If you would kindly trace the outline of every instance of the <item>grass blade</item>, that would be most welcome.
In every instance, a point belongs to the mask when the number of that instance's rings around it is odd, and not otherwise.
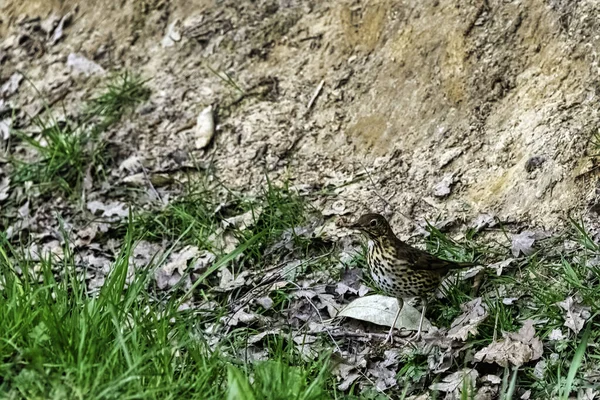
[[[582,364],[584,356],[585,355],[589,338],[591,329],[591,324],[588,324],[580,342],[579,346],[577,348],[569,369],[566,380],[564,390],[560,397],[561,400],[568,400],[570,394],[572,389],[574,380],[577,373]]]

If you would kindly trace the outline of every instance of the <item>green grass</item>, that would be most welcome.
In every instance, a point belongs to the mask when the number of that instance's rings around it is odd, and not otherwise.
[[[0,320],[0,391],[8,398],[75,398],[88,399],[127,398],[150,399],[188,398],[209,399],[236,398],[279,399],[326,399],[327,358],[295,366],[285,358],[288,350],[275,347],[274,361],[239,368],[227,354],[233,350],[226,344],[212,348],[204,341],[197,314],[192,311],[178,311],[176,298],[158,303],[147,289],[152,266],[137,271],[132,281],[127,283],[128,262],[133,244],[134,229],[132,225],[108,278],[96,296],[90,296],[67,246],[62,260],[45,259],[37,268],[3,240],[0,244]],[[64,271],[58,276],[53,275],[57,267]]]
[[[37,152],[37,160],[33,162],[26,162],[13,158],[14,171],[12,177],[13,184],[17,185],[32,182],[38,185],[42,194],[56,188],[65,193],[70,194],[81,189],[89,166],[101,163],[102,157],[101,147],[97,146],[92,139],[84,126],[74,126],[68,122],[60,122],[36,118],[34,122],[40,131],[38,139],[34,138],[20,132],[17,136],[30,145]]]
[[[572,362],[569,368],[568,373],[565,384],[564,391],[561,392],[560,399],[563,400],[567,400],[570,396],[574,381],[577,374],[581,366],[585,356],[590,335],[591,324],[588,325],[581,339],[581,341],[577,348],[573,357]]]
[[[518,331],[525,319],[532,319],[544,322],[535,326],[537,335],[544,341],[553,329],[559,328],[574,340],[551,344],[555,347],[549,350],[558,354],[557,363],[547,365],[543,381],[535,378],[533,372],[536,362],[517,368],[510,368],[503,372],[496,365],[497,374],[504,377],[504,386],[499,390],[503,399],[516,398],[516,388],[531,388],[533,398],[568,397],[582,382],[579,377],[587,360],[595,356],[590,350],[588,343],[600,339],[600,333],[590,333],[590,327],[598,325],[593,316],[587,323],[586,331],[575,335],[563,326],[565,313],[556,303],[562,301],[568,296],[578,295],[583,305],[591,308],[592,316],[600,315],[600,293],[596,287],[600,279],[600,268],[587,266],[586,261],[598,255],[600,249],[581,223],[572,220],[572,229],[564,235],[551,238],[538,244],[542,249],[524,260],[516,261],[509,271],[505,271],[501,277],[489,272],[480,292],[488,312],[488,317],[479,325],[478,334],[468,340],[473,352],[495,341],[502,339],[502,333]],[[483,243],[468,235],[458,243],[430,225],[426,245],[428,251],[443,258],[458,261],[477,261],[483,264],[506,258],[506,245],[495,246]],[[470,280],[452,286],[445,292],[446,298],[441,302],[435,301],[430,304],[428,315],[437,326],[446,327],[461,313],[460,305],[472,299]],[[399,374],[402,379],[410,379],[416,371],[416,377],[429,383],[432,378],[418,353],[403,360]],[[575,241],[579,246],[568,253],[557,254],[554,250],[566,240]],[[521,297],[511,305],[503,304],[503,297],[511,297],[511,292]],[[502,294],[498,291],[502,287],[507,288],[508,293]]]
[[[48,116],[38,116],[32,121],[38,132],[16,132],[16,136],[29,145],[36,154],[35,160],[22,160],[15,157],[10,158],[13,165],[12,179],[13,185],[21,185],[28,181],[37,185],[43,195],[56,189],[67,195],[77,194],[82,191],[86,174],[95,179],[100,176],[107,160],[105,146],[100,137],[101,133],[140,103],[148,98],[149,92],[140,78],[127,72],[123,72],[114,76],[101,93],[87,102],[79,123],[70,120],[59,121],[50,115],[47,109]]]
[[[600,155],[600,132],[596,131],[592,136],[590,140],[590,152],[589,157],[599,157]]]
[[[172,201],[164,208],[158,212],[154,211],[148,212],[140,212],[133,221],[137,232],[148,240],[160,241],[162,240],[173,241],[180,237],[183,242],[197,246],[201,249],[206,249],[219,253],[210,237],[217,231],[220,221],[217,212],[220,203],[214,187],[210,187],[207,183],[200,179],[198,183],[186,188],[183,194]]]
[[[148,81],[143,79],[138,75],[128,71],[124,71],[114,75],[101,91],[101,93],[91,98],[87,103],[84,113],[88,118],[95,119],[100,119],[99,127],[105,128],[115,122],[120,120],[122,116],[133,111],[137,105],[147,100],[150,95],[150,91],[144,84]]]
[[[225,293],[213,289],[218,283],[217,271],[226,265],[234,274],[247,270],[260,276],[261,270],[291,260],[304,261],[292,272],[295,278],[314,271],[327,272],[330,284],[337,283],[340,263],[334,245],[297,232],[313,222],[313,213],[307,198],[299,195],[286,183],[272,183],[267,177],[264,189],[255,195],[243,194],[205,176],[188,180],[181,194],[160,210],[136,211],[131,220],[106,235],[123,242],[111,272],[99,292],[89,293],[76,259],[66,245],[61,259],[45,259],[38,263],[27,260],[26,244],[0,239],[0,392],[8,398],[207,398],[254,399],[387,398],[374,389],[361,392],[357,385],[347,394],[336,392],[336,379],[329,374],[329,351],[311,362],[302,357],[290,337],[267,338],[261,344],[269,361],[246,364],[240,354],[251,336],[268,328],[249,323],[219,331],[219,342],[205,332],[208,327],[224,328],[223,321],[248,288]],[[573,220],[569,232],[536,244],[540,250],[531,256],[518,259],[500,277],[488,271],[479,293],[489,314],[463,348],[456,351],[449,374],[459,368],[472,366],[469,360],[476,351],[503,337],[503,332],[517,332],[526,318],[537,320],[536,333],[544,342],[546,361],[553,352],[558,360],[547,364],[543,379],[535,376],[535,362],[505,369],[496,365],[474,366],[504,378],[499,390],[503,399],[517,398],[520,388],[532,389],[532,398],[566,398],[585,385],[584,374],[600,358],[593,345],[600,340],[600,293],[596,287],[600,280],[600,268],[587,265],[587,261],[600,254],[600,248],[582,224]],[[129,112],[148,95],[140,79],[126,74],[116,78],[88,104],[84,113],[87,124],[60,123],[38,119],[38,137],[22,136],[39,154],[35,163],[15,161],[14,184],[34,182],[45,191],[56,188],[71,194],[79,192],[87,172],[102,165],[102,144],[97,134]],[[188,243],[213,252],[217,259],[195,278],[191,288],[179,285],[167,291],[157,291],[153,276],[161,261],[137,270],[132,282],[127,280],[128,263],[135,240],[157,241],[173,248]],[[486,264],[508,258],[508,243],[486,243],[483,235],[470,231],[458,241],[430,225],[424,243],[428,251],[446,259]],[[430,352],[406,351],[400,355],[397,378],[402,384],[386,393],[395,399],[426,392],[430,384],[443,378],[429,371]],[[460,306],[474,298],[471,279],[449,286],[443,300],[432,300],[426,316],[438,327],[447,328],[462,311]],[[564,327],[565,313],[556,303],[569,296],[577,296],[593,315],[578,335]],[[287,321],[297,288],[290,285],[268,293],[274,303],[270,311],[256,307],[255,312],[276,321]],[[249,214],[247,226],[224,226],[228,218]],[[180,309],[181,304],[211,301],[210,310]],[[546,340],[553,329],[561,329],[569,339],[554,343]],[[234,250],[226,251],[219,243],[219,237],[226,234],[235,240]],[[365,267],[364,249],[346,267]],[[329,337],[324,335],[317,337],[321,349],[335,349]],[[470,382],[464,382],[461,398],[473,398]],[[556,251],[567,238],[577,245],[567,251]],[[371,362],[381,356],[381,349],[372,347]],[[513,304],[504,304],[503,297],[519,297]],[[291,326],[282,326],[282,337],[294,330]]]
[[[322,363],[318,376],[312,376],[309,369],[290,365],[280,361],[267,361],[256,366],[253,375],[253,381],[251,385],[248,377],[235,367],[229,365],[228,372],[228,382],[227,399],[249,400],[268,399],[316,400],[329,398],[324,386],[325,376],[327,376],[327,363]]]
[[[294,244],[301,244],[305,249],[311,245],[301,241],[295,234],[293,229],[307,220],[307,210],[306,200],[291,190],[287,184],[274,185],[267,178],[267,186],[255,197],[243,196],[217,182],[212,184],[202,178],[197,184],[187,188],[181,196],[173,201],[159,212],[143,212],[138,215],[134,223],[139,231],[148,239],[157,240],[173,240],[181,236],[184,242],[221,254],[224,248],[217,246],[215,235],[226,229],[240,244],[252,241],[253,245],[246,250],[242,262],[253,266],[268,257],[267,248],[282,238],[283,232],[288,232]],[[249,223],[247,227],[226,226],[224,220],[243,214],[249,215]],[[270,256],[278,252],[272,248]]]
[[[122,230],[123,245],[109,276],[98,293],[88,293],[73,256],[66,245],[62,259],[47,259],[38,264],[28,261],[22,249],[0,241],[0,339],[0,391],[10,398],[223,398],[259,399],[386,398],[373,390],[361,393],[354,387],[348,395],[336,392],[336,380],[329,373],[328,354],[313,361],[304,360],[289,339],[278,337],[266,339],[261,345],[270,360],[247,365],[238,357],[250,337],[265,328],[252,325],[235,327],[210,344],[204,329],[228,315],[234,296],[211,292],[215,272],[225,264],[238,270],[245,268],[259,268],[266,262],[296,251],[304,258],[306,249],[313,251],[310,242],[298,241],[290,234],[291,248],[272,250],[292,227],[306,223],[310,212],[305,200],[287,186],[268,183],[264,191],[254,198],[243,197],[220,186],[199,186],[172,203],[174,208],[155,213],[153,223],[135,218]],[[585,259],[597,254],[591,238],[582,226],[574,225],[572,230],[565,238],[575,239],[580,246],[568,254],[549,255],[556,242],[541,243],[541,251],[521,261],[501,277],[489,276],[480,290],[489,315],[464,349],[457,352],[452,369],[471,365],[467,359],[477,350],[502,337],[502,332],[516,332],[527,318],[544,321],[535,327],[538,336],[544,340],[552,329],[563,328],[564,312],[555,303],[577,293],[596,315],[599,296],[585,284],[596,279],[594,268],[585,266]],[[156,292],[153,288],[153,271],[161,262],[139,269],[131,282],[127,283],[128,259],[136,239],[164,240],[168,243],[203,243],[227,217],[256,209],[256,217],[248,228],[233,230],[239,242],[235,250],[219,256],[187,291]],[[518,398],[518,388],[531,389],[533,398],[564,397],[582,387],[585,369],[598,358],[590,344],[600,339],[597,321],[593,318],[579,335],[570,334],[572,341],[559,343],[545,342],[545,358],[552,352],[558,354],[557,363],[547,365],[543,380],[534,377],[535,362],[507,370],[495,365],[487,365],[484,370],[505,378],[499,392],[505,399]],[[400,398],[427,391],[430,384],[442,378],[428,370],[429,352],[407,351],[400,356],[397,379],[403,384],[387,393]],[[483,257],[488,246],[472,239],[457,241],[435,230],[426,241],[430,251],[462,261]],[[450,288],[447,300],[433,302],[428,315],[437,326],[447,327],[459,311],[459,306],[472,298],[469,280]],[[293,297],[286,288],[270,293],[276,305],[264,314],[277,318],[286,312]],[[527,291],[512,305],[504,305],[499,288],[504,286],[512,290],[528,278]],[[190,300],[216,302],[210,311],[180,310],[179,305]],[[460,398],[472,398],[473,392],[465,382]],[[359,254],[350,266],[363,266],[364,261]],[[226,207],[220,206],[222,197],[228,198]],[[374,348],[370,359],[376,359],[378,350]],[[325,349],[329,339],[321,336]]]

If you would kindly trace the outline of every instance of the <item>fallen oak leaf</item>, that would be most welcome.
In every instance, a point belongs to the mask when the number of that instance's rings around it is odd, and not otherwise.
[[[185,275],[185,271],[187,270],[191,260],[195,260],[190,266],[193,271],[197,271],[206,268],[209,264],[213,262],[216,257],[213,253],[207,252],[199,256],[199,249],[195,246],[187,245],[179,251],[171,254],[165,264],[156,270],[155,277],[159,289],[163,289],[174,286]]]
[[[482,303],[481,296],[467,303],[461,305],[461,310],[464,312],[452,322],[450,330],[448,332],[448,337],[455,340],[466,341],[469,335],[470,334],[474,336],[478,334],[477,326],[487,317],[488,313],[485,306]]]
[[[582,306],[578,301],[577,303],[572,296],[568,296],[564,301],[555,303],[566,312],[564,325],[570,329],[577,335],[583,328],[586,320],[592,316],[590,312],[591,308],[587,306]]]
[[[534,237],[535,233],[531,231],[524,231],[517,235],[513,235],[511,245],[511,251],[514,257],[518,257],[521,253],[527,256],[532,255],[535,251],[532,246],[536,242]]]
[[[488,266],[489,269],[495,270],[497,276],[500,276],[505,268],[506,268],[516,259],[512,258],[510,258],[499,262],[493,263]]]
[[[475,388],[476,381],[479,375],[478,370],[466,368],[465,369],[457,371],[443,378],[441,382],[437,382],[429,386],[429,389],[443,392],[460,394],[461,389],[467,387],[471,390]],[[461,398],[459,396],[454,398]]]
[[[518,257],[521,253],[527,256],[532,255],[536,251],[533,247],[534,241],[545,239],[551,236],[546,232],[542,232],[524,231],[517,235],[513,235],[511,243],[511,251],[514,257]]]
[[[243,271],[236,276],[231,273],[227,267],[223,267],[220,271],[221,280],[218,288],[214,288],[216,291],[225,292],[233,290],[241,287],[246,284],[246,277],[250,275],[250,271],[247,270]]]
[[[521,329],[517,332],[503,333],[504,339],[500,341],[492,343],[475,354],[474,360],[478,362],[495,363],[501,366],[506,367],[510,364],[518,367],[530,361],[539,359],[543,353],[543,347],[542,343],[535,335],[535,331],[532,320],[526,320]]]
[[[129,210],[127,205],[123,203],[114,201],[116,202],[103,203],[99,201],[91,201],[86,204],[88,209],[92,214],[107,218],[116,217],[119,219],[128,217],[129,213]]]

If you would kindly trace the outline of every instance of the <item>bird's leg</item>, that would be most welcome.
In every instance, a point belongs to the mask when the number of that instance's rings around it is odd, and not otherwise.
[[[392,325],[391,326],[387,336],[384,342],[385,345],[389,340],[390,344],[393,344],[393,331],[395,328],[396,323],[399,317],[401,311],[403,307],[404,302],[402,298],[398,298],[397,300],[398,304],[398,310],[396,314]]]
[[[422,311],[419,324],[418,329],[416,333],[411,339],[412,340],[420,340],[421,337],[422,327],[426,311],[427,305],[427,300],[426,298],[422,298]]]

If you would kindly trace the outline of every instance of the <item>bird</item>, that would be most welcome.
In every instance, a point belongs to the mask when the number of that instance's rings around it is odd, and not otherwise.
[[[369,213],[363,215],[349,227],[360,231],[368,238],[368,250],[366,255],[367,265],[371,276],[376,285],[384,294],[397,298],[399,307],[393,322],[384,342],[393,344],[393,331],[404,304],[404,298],[421,297],[422,305],[422,311],[417,332],[412,339],[420,340],[423,322],[429,297],[438,287],[443,279],[451,270],[460,269],[477,265],[472,263],[460,263],[441,259],[422,250],[413,247],[398,238],[394,233],[385,217],[379,214]]]

